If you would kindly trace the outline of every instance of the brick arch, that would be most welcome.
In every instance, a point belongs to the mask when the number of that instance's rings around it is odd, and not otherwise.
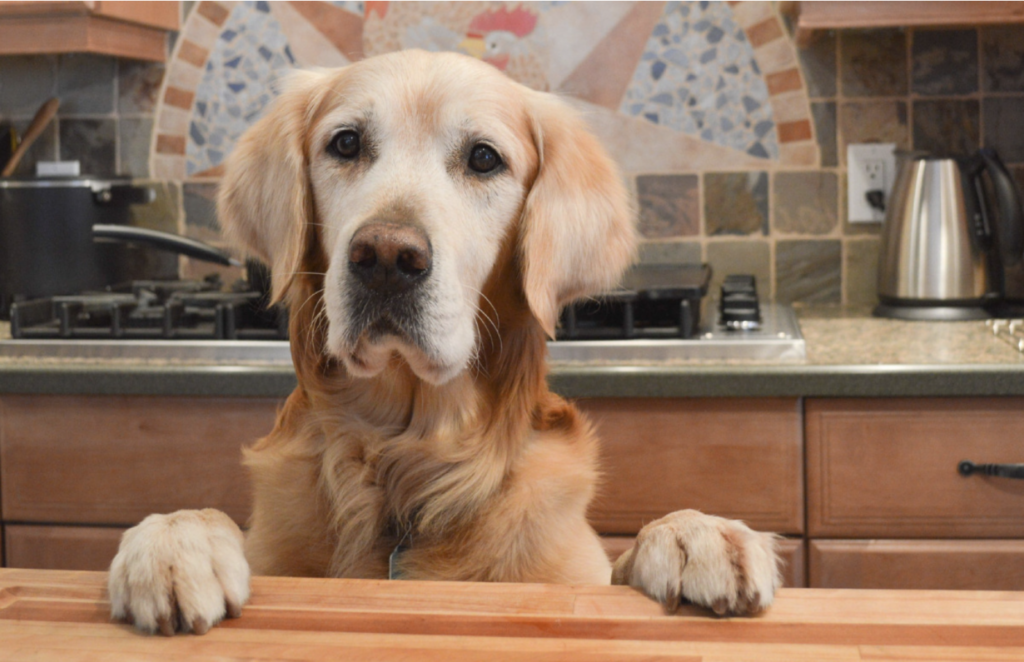
[[[779,164],[786,166],[820,166],[820,152],[816,139],[809,98],[793,40],[789,37],[774,3],[753,1],[729,2],[735,19],[744,31],[753,49],[758,66],[767,86],[780,149]]]

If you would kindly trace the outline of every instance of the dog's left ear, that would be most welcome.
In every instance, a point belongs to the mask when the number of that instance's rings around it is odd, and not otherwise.
[[[524,289],[529,307],[549,337],[553,338],[561,307],[569,301],[612,288],[634,259],[636,247],[635,215],[628,194],[617,167],[597,140],[589,131],[579,113],[552,94],[531,93],[529,110],[533,137],[539,159],[537,174],[525,204],[519,249],[523,267]]]

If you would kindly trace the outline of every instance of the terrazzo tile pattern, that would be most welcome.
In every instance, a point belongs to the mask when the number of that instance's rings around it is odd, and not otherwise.
[[[890,96],[906,94],[908,90],[906,40],[905,33],[896,29],[879,30],[848,30],[840,33],[839,46],[842,93],[848,97],[877,96]]]
[[[838,218],[837,201],[838,193],[837,176],[832,172],[776,172],[773,179],[772,201],[774,214],[774,223],[773,230],[788,234],[819,235],[829,234],[836,227]]]
[[[913,107],[913,149],[927,151],[936,156],[963,156],[974,152],[980,145],[980,106],[978,101],[973,99],[961,100],[929,100],[915,101]]]
[[[912,72],[911,91],[917,94],[930,95],[968,94],[978,90],[978,43],[976,30],[916,30],[913,35],[912,54]]]
[[[1016,25],[994,27],[984,27],[981,31],[982,71],[982,89],[986,92],[1024,92],[1024,26]]]
[[[620,107],[622,112],[690,134],[699,135],[701,139],[737,149],[760,158],[778,158],[778,140],[767,88],[745,33],[736,23],[726,3],[672,2],[667,4],[662,18],[652,32],[643,55]]]
[[[775,255],[776,300],[786,303],[796,302],[831,303],[841,303],[841,242],[837,240],[781,240],[776,242]]]
[[[206,64],[202,80],[196,90],[188,136],[186,170],[189,176],[214,168],[223,161],[245,129],[257,120],[274,97],[273,87],[281,75],[294,66],[295,61],[279,23],[272,17],[268,3],[247,1],[237,5],[225,22],[215,47]]]
[[[764,172],[751,172],[749,173],[706,173],[704,181],[704,198],[706,233],[709,236],[720,235],[731,235],[768,234],[768,175]]]
[[[696,175],[639,175],[636,181],[640,215],[639,225],[641,234],[646,238],[657,239],[698,235],[700,231],[699,180]]]

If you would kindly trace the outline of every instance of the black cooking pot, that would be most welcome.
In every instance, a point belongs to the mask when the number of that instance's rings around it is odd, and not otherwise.
[[[69,294],[96,289],[144,276],[136,271],[138,260],[134,260],[125,244],[142,244],[225,265],[238,265],[228,255],[204,243],[177,235],[129,227],[129,205],[152,202],[152,191],[145,187],[132,185],[129,179],[62,178],[58,179],[0,179],[0,316],[5,316],[13,300]]]

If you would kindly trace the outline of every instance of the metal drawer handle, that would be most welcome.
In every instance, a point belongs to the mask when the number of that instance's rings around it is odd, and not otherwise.
[[[978,473],[989,476],[1020,479],[1024,479],[1024,464],[976,464],[968,460],[963,460],[958,465],[958,471],[962,476],[967,477],[973,474]]]

